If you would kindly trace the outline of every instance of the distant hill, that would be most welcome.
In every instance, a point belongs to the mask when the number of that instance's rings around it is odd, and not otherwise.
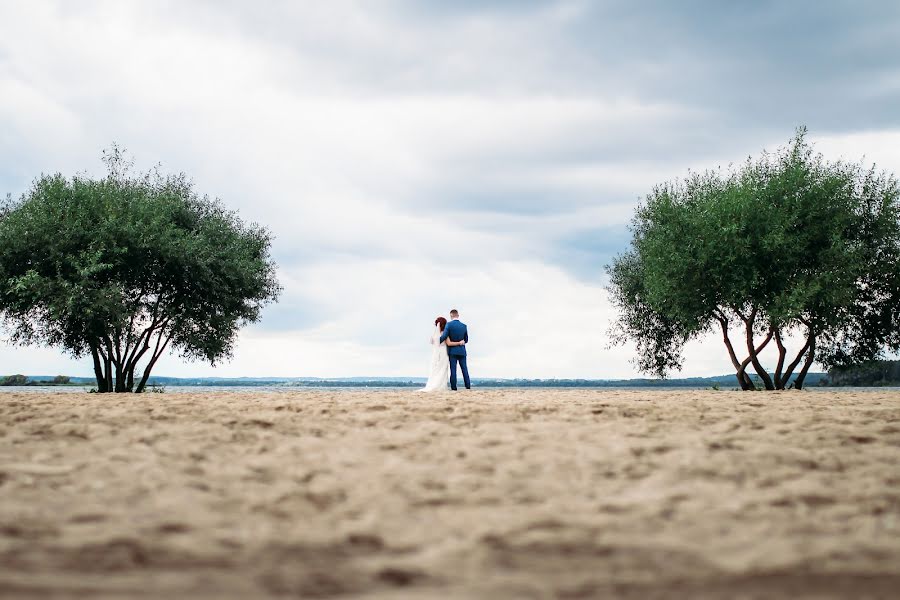
[[[862,386],[867,387],[900,386],[900,360],[892,361],[873,361],[853,366],[834,368],[829,371],[825,385],[834,386]]]

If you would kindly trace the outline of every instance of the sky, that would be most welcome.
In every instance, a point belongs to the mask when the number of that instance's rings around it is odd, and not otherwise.
[[[632,211],[654,185],[696,170],[724,166],[786,143],[800,124],[826,158],[868,162],[900,174],[900,3],[892,1],[650,2],[425,1],[229,2],[36,1],[0,0],[0,195],[20,196],[40,173],[103,174],[100,152],[114,142],[128,149],[139,167],[189,173],[197,188],[275,233],[273,252],[284,289],[280,302],[265,309],[262,321],[242,330],[233,359],[215,367],[165,356],[153,373],[172,376],[427,376],[433,320],[457,307],[470,332],[470,370],[474,377],[625,378],[636,376],[630,346],[609,348],[607,331],[616,314],[608,299],[604,266],[627,247]],[[0,339],[0,373],[91,375],[90,362],[69,358],[57,349],[12,347]],[[682,376],[716,375],[732,371],[718,335],[689,344]]]

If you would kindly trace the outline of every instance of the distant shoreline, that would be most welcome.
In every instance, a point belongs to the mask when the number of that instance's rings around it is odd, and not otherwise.
[[[184,378],[153,376],[148,380],[148,386],[157,388],[174,387],[184,388],[203,387],[239,387],[243,388],[270,387],[295,389],[310,388],[419,388],[425,384],[426,379],[414,377],[286,378],[277,377],[267,378]],[[709,388],[730,389],[738,385],[733,374],[720,376],[667,379],[650,379],[646,378],[615,380],[589,379],[505,379],[495,378],[473,379],[473,385],[482,388]],[[53,376],[27,376],[26,382],[20,386],[8,385],[2,387],[92,387],[97,382],[91,377],[69,377],[67,383],[52,383]],[[807,377],[807,385],[818,386],[828,377],[826,373],[810,373]]]
[[[356,388],[413,389],[423,387],[427,380],[423,377],[223,377],[180,377],[150,376],[147,386],[158,391],[162,388],[210,388],[351,389]],[[708,377],[607,379],[569,378],[560,379],[488,378],[473,378],[473,385],[482,388],[539,388],[548,389],[571,388],[594,389],[677,389],[681,388],[730,390],[738,387],[734,373]],[[804,387],[831,388],[881,388],[900,387],[900,361],[885,360],[832,369],[829,373],[813,372],[807,374]],[[59,375],[16,375],[0,376],[0,389],[28,387],[91,388],[96,386],[96,378]],[[754,373],[751,378],[758,379]]]
[[[154,376],[147,381],[149,389],[180,388],[251,388],[300,389],[370,389],[374,388],[395,389],[415,389],[423,386],[427,379],[418,377],[350,377],[346,378],[282,377],[248,377],[228,378],[212,377],[186,378]],[[697,377],[666,379],[635,378],[618,380],[592,379],[525,379],[473,378],[473,385],[480,388],[533,388],[556,389],[567,388],[590,389],[628,389],[632,388],[649,389],[714,389],[729,390],[738,387],[733,374],[710,377]],[[808,373],[805,387],[864,387],[883,388],[900,386],[900,382],[883,379],[870,382],[845,377],[841,378],[831,377],[825,373]],[[45,387],[81,389],[96,387],[96,380],[91,377],[67,377],[65,382],[53,382],[54,376],[24,376],[24,383],[0,385],[0,389],[31,387]]]

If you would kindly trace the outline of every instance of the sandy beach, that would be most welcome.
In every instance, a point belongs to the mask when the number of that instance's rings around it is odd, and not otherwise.
[[[3,393],[0,399],[0,597],[207,598],[325,597],[396,598],[773,598],[886,598],[900,595],[900,391],[821,391],[770,393],[699,391],[476,390],[470,393],[426,395],[407,391],[303,391],[292,392],[116,395]]]

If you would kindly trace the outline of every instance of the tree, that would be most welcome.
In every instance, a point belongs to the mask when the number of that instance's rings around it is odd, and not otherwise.
[[[28,380],[26,376],[21,374],[14,375],[10,375],[5,377],[0,385],[7,386],[23,386],[27,385]]]
[[[900,385],[900,361],[882,360],[884,361],[872,361],[829,369],[826,385],[839,386],[895,386]]]
[[[234,212],[226,210],[219,201],[198,195],[185,175],[163,176],[157,169],[137,175],[121,150],[114,146],[103,154],[109,175],[99,180],[82,176],[42,175],[19,201],[8,200],[0,209],[0,313],[14,343],[55,345],[76,357],[91,356],[99,392],[142,392],[152,369],[168,347],[176,350],[187,359],[201,359],[214,364],[231,355],[238,330],[244,324],[258,321],[262,306],[277,299],[280,290],[270,252],[271,234],[259,225],[243,223]],[[139,365],[146,358],[141,375],[136,382]]]
[[[803,127],[787,146],[727,172],[709,171],[655,187],[638,209],[632,223],[633,238],[629,249],[606,267],[610,276],[609,292],[620,313],[612,331],[613,343],[636,342],[638,368],[661,377],[681,366],[684,343],[718,328],[742,390],[757,388],[747,371],[751,366],[766,389],[786,389],[797,372],[793,385],[799,389],[814,360],[827,367],[877,358],[900,347],[900,189],[893,176],[857,165],[827,162],[806,143]],[[773,342],[777,348],[777,363],[771,373],[762,365],[760,353]],[[802,337],[801,347],[791,357],[784,341],[791,335]],[[741,341],[731,339],[735,327],[741,330]]]

